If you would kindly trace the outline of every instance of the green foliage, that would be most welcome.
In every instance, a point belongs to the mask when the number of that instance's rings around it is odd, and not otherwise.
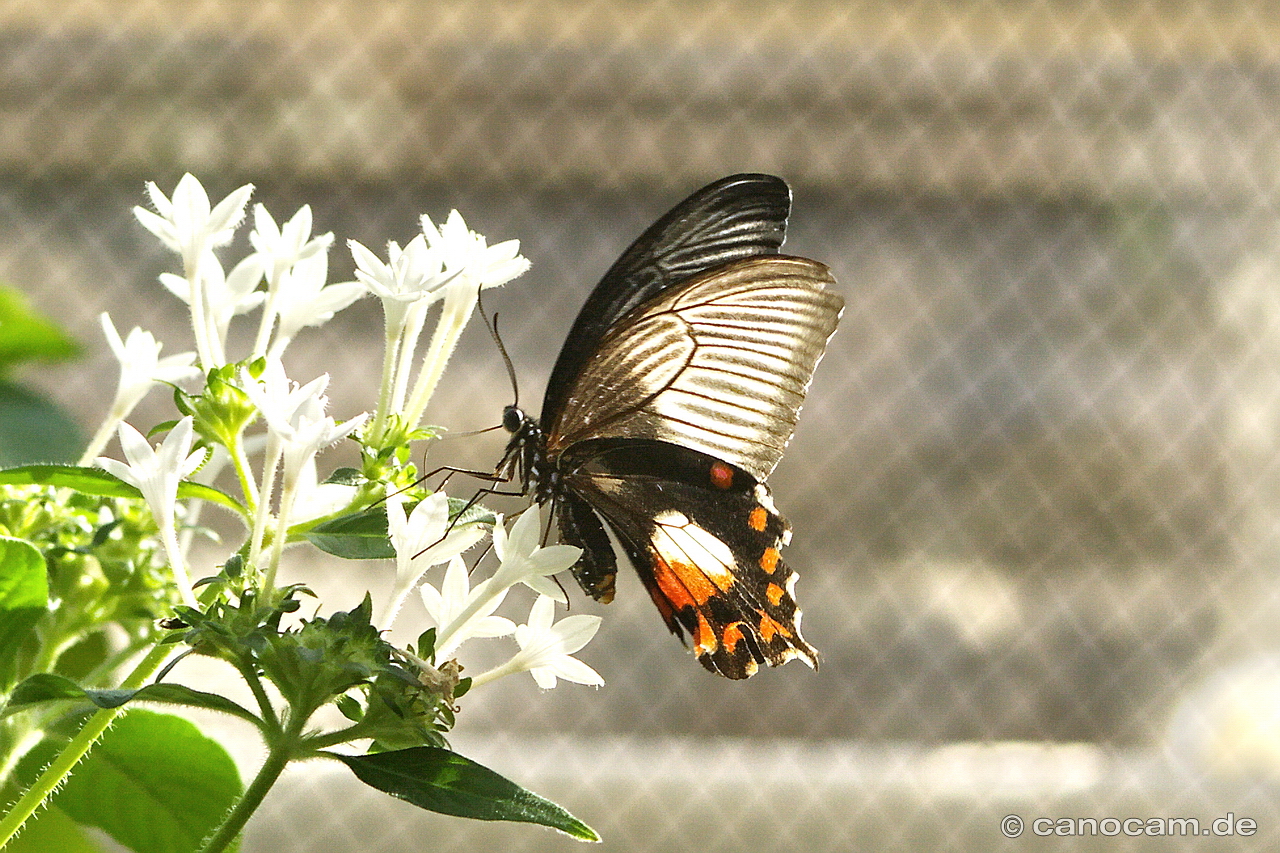
[[[78,458],[84,446],[84,440],[78,425],[63,409],[30,389],[8,382],[0,381],[0,467],[39,462],[68,462]]]
[[[70,489],[88,495],[141,499],[141,495],[138,489],[99,468],[56,464],[34,464],[0,470],[0,485],[46,485]],[[179,484],[178,497],[184,499],[197,499],[216,504],[241,514],[245,511],[242,505],[232,497],[213,487],[190,481],[184,481]]]
[[[179,717],[142,710],[133,710],[121,717],[80,765],[52,801],[57,810],[80,825],[98,827],[135,853],[187,853],[198,849],[202,840],[214,830],[244,789],[234,762],[221,746],[201,733],[192,723]],[[25,764],[37,767],[51,755],[57,744],[48,742],[29,756]]]
[[[344,763],[366,784],[427,810],[450,815],[475,819],[529,822],[554,828],[578,840],[599,841],[599,835],[593,829],[556,804],[533,793],[489,769],[448,750],[424,746],[410,749],[359,756],[335,756]]]
[[[129,644],[146,642],[157,633],[156,620],[171,612],[174,596],[165,560],[157,552],[154,521],[140,500],[71,492],[36,485],[0,487],[0,580],[0,690],[39,672],[59,672],[61,656],[72,652],[77,676],[97,671],[115,651],[109,644],[92,641],[114,625]],[[97,678],[109,677],[111,673],[99,670]]]
[[[67,462],[77,458],[84,444],[78,425],[64,410],[36,392],[7,380],[16,367],[28,361],[57,361],[75,357],[79,352],[79,346],[51,321],[32,310],[23,295],[8,287],[0,287],[0,467],[37,462]]]
[[[35,547],[22,540],[0,537],[0,690],[8,688],[16,677],[20,664],[20,656],[28,654],[36,639],[34,630],[48,608],[48,585],[43,557]]]
[[[242,364],[227,364],[209,371],[203,393],[194,395],[175,390],[175,401],[181,415],[193,415],[197,432],[203,440],[230,448],[236,447],[244,429],[259,416],[248,395],[235,384],[236,376]],[[263,363],[260,359],[246,366],[252,376],[260,375]]]
[[[254,723],[259,721],[254,714],[233,701],[220,695],[195,690],[184,685],[156,682],[136,690],[120,689],[85,689],[70,679],[50,673],[38,673],[28,678],[15,688],[0,716],[7,716],[43,703],[63,701],[83,701],[104,709],[116,708],[135,700],[192,707],[226,713]]]
[[[54,323],[33,310],[23,295],[10,287],[0,287],[0,378],[6,377],[15,366],[32,360],[53,361],[65,360],[79,355],[79,346]]]
[[[102,848],[88,838],[84,830],[62,810],[55,805],[50,805],[27,823],[22,833],[4,846],[5,853],[92,853],[103,853]]]

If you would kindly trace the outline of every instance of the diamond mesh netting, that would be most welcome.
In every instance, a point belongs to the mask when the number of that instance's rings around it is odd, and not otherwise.
[[[492,297],[527,400],[535,400],[581,299],[616,255],[651,220],[696,187],[734,171],[772,171],[792,183],[794,207],[786,250],[831,264],[848,304],[772,488],[796,532],[786,557],[798,570],[806,637],[823,655],[817,674],[797,663],[738,684],[711,677],[667,635],[636,577],[622,575],[615,605],[573,604],[607,619],[583,657],[607,679],[599,691],[567,684],[545,694],[526,678],[495,684],[484,700],[465,703],[454,740],[465,753],[563,804],[603,833],[607,850],[1170,849],[1172,839],[1133,836],[1033,839],[1034,818],[1253,818],[1258,835],[1213,838],[1214,850],[1276,844],[1280,771],[1280,630],[1277,438],[1280,434],[1280,19],[1263,4],[920,2],[400,2],[8,0],[0,6],[0,275],[87,344],[84,361],[23,374],[91,426],[109,405],[116,368],[97,327],[99,311],[188,349],[182,307],[154,285],[173,260],[132,219],[146,179],[168,189],[189,170],[218,198],[245,181],[278,217],[310,202],[318,228],[377,247],[456,207],[491,241],[519,237],[533,270]],[[358,785],[345,770],[301,765],[266,802],[243,851],[562,850],[573,842],[529,827],[438,819]],[[332,408],[342,418],[369,407],[382,353],[380,311],[367,299],[289,350],[295,377],[330,371]],[[433,405],[433,419],[459,431],[493,425],[512,392],[491,340],[473,323]],[[386,591],[388,569],[294,566],[338,607],[370,588]],[[492,433],[433,450],[441,463],[491,469],[503,443]],[[163,419],[169,401],[154,393],[135,421]],[[1007,841],[1000,820],[1010,813],[1026,819],[1024,837]],[[334,276],[350,278],[350,256],[334,251]]]

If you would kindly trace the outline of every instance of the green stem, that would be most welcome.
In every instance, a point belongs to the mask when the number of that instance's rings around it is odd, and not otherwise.
[[[254,696],[259,706],[264,724],[270,731],[270,736],[278,736],[281,732],[281,725],[279,720],[262,683],[251,664],[237,664],[236,668]]]
[[[394,316],[389,312],[385,319],[384,348],[384,358],[377,404],[373,420],[366,436],[374,446],[380,446],[387,421],[393,391],[398,355],[402,342],[403,327],[401,322],[405,308],[392,302],[384,303],[384,312],[400,311],[400,316]]]
[[[282,733],[278,741],[271,745],[267,756],[255,777],[240,800],[227,816],[217,831],[204,842],[198,853],[221,853],[238,838],[248,820],[260,805],[293,757],[301,729],[300,724],[291,724],[288,731]]]
[[[48,798],[71,772],[75,766],[88,752],[116,718],[125,711],[125,705],[111,709],[103,709],[94,714],[77,734],[0,822],[0,849],[8,843],[28,819]],[[138,665],[121,685],[121,689],[137,689],[154,672],[172,651],[172,646],[155,647]]]

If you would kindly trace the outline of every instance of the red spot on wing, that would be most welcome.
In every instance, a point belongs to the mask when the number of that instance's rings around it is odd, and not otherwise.
[[[726,490],[732,487],[734,479],[734,472],[733,468],[724,462],[716,461],[711,465],[710,472],[710,478],[713,486],[722,490]]]

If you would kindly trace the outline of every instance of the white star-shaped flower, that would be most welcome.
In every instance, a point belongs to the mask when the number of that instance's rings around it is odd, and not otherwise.
[[[517,628],[509,618],[491,615],[505,598],[506,590],[490,595],[490,581],[486,580],[471,589],[468,568],[458,555],[449,560],[449,566],[439,589],[428,583],[420,586],[420,593],[428,613],[438,629],[435,653],[436,660],[447,660],[462,643],[471,638],[492,638],[510,635]]]
[[[97,465],[119,479],[137,488],[142,494],[157,524],[180,590],[186,603],[194,604],[195,600],[177,542],[175,518],[178,486],[180,482],[194,472],[205,458],[205,451],[190,452],[194,437],[193,420],[189,415],[177,422],[158,448],[153,448],[135,428],[123,421],[119,428],[119,440],[128,464],[104,457],[97,458]]]
[[[522,583],[542,595],[567,604],[565,594],[549,576],[572,567],[581,555],[583,549],[567,545],[541,546],[541,507],[534,507],[524,512],[508,532],[501,524],[495,525],[493,532],[493,546],[501,564],[491,580],[495,586],[506,588]]]
[[[279,322],[268,357],[278,358],[286,346],[301,329],[310,326],[319,326],[331,319],[335,313],[347,307],[368,292],[366,287],[356,282],[345,282],[326,285],[328,270],[327,253],[322,252],[297,262],[282,276],[276,295],[276,306]]]
[[[555,688],[558,679],[594,686],[603,685],[603,679],[593,668],[571,656],[581,649],[594,637],[601,623],[600,617],[592,615],[573,615],[554,623],[554,602],[546,596],[539,596],[532,606],[527,623],[516,627],[515,638],[521,650],[506,663],[476,677],[472,686],[477,686],[505,675],[528,671],[541,689]]]
[[[121,370],[112,415],[118,418],[126,417],[155,384],[161,382],[174,383],[200,375],[200,370],[194,366],[195,353],[187,352],[160,358],[161,345],[150,332],[134,327],[123,340],[105,311],[99,316],[109,347],[121,365]]]
[[[244,209],[253,190],[252,185],[245,185],[234,191],[212,208],[206,192],[198,180],[189,173],[181,177],[170,200],[153,181],[147,183],[147,192],[155,209],[154,213],[141,207],[134,207],[134,213],[139,222],[171,249],[181,254],[188,269],[195,269],[195,263],[205,251],[228,244],[244,215]]]
[[[264,205],[258,203],[254,208],[254,227],[249,236],[250,243],[263,260],[263,265],[268,281],[276,282],[291,268],[299,262],[326,253],[333,242],[333,233],[327,233],[311,238],[312,212],[309,205],[304,205],[281,228],[275,221]]]
[[[436,492],[420,501],[413,511],[406,514],[402,495],[392,492],[386,499],[389,538],[396,553],[396,579],[391,597],[380,621],[381,628],[388,627],[411,589],[432,566],[448,562],[484,538],[485,530],[476,524],[450,524],[448,498],[443,492]]]

